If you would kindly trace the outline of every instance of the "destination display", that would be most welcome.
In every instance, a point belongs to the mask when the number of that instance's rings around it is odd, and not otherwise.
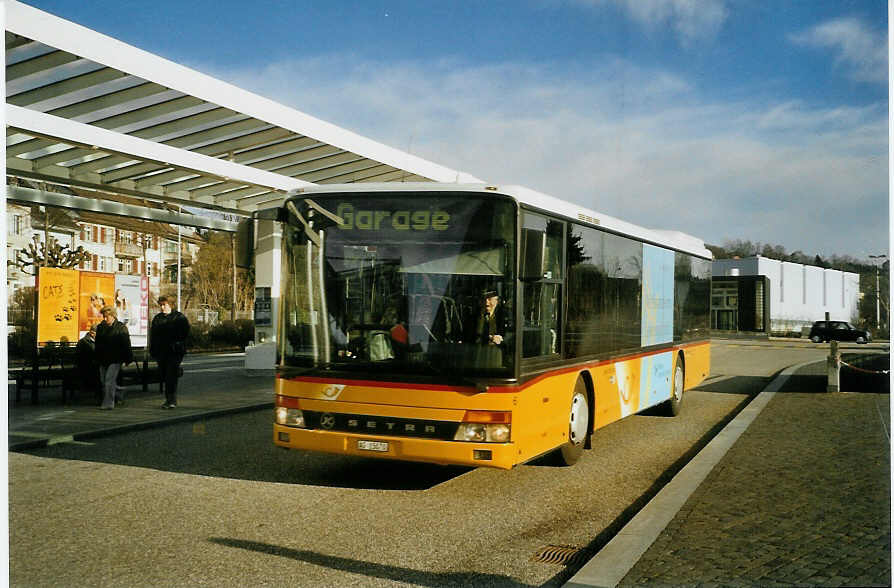
[[[430,230],[439,231],[444,231],[448,229],[450,218],[450,214],[442,210],[397,210],[393,211],[385,210],[370,210],[356,209],[352,204],[343,203],[338,206],[336,214],[346,222],[338,227],[343,230],[373,230],[378,231],[384,228],[390,228],[399,231],[426,231]]]

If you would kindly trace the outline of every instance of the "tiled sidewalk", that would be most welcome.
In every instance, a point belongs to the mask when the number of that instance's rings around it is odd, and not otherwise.
[[[890,444],[889,399],[888,394],[809,392],[806,386],[825,385],[825,379],[808,368],[777,393],[623,580],[620,585],[840,585],[887,586],[891,584]]]

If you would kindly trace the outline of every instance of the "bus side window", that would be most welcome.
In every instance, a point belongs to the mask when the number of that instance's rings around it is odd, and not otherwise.
[[[522,358],[535,357],[555,354],[561,351],[560,321],[562,305],[562,290],[564,275],[565,226],[563,222],[551,220],[541,215],[526,213],[524,217],[524,227],[545,232],[543,273],[539,280],[525,283],[522,295]]]

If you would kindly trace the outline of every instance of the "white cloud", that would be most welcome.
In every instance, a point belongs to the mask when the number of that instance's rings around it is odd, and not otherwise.
[[[797,44],[809,47],[832,50],[836,55],[835,61],[837,65],[848,68],[851,77],[858,81],[888,83],[888,43],[885,35],[872,30],[866,24],[855,18],[838,18],[818,25],[807,31],[792,36],[791,40]]]
[[[793,100],[767,107],[748,104],[715,104],[699,100],[686,81],[665,72],[645,70],[620,60],[568,73],[547,65],[471,66],[449,60],[436,63],[369,63],[358,59],[330,57],[276,64],[261,70],[218,75],[281,102],[385,144],[496,183],[518,183],[645,226],[681,230],[717,244],[728,238],[746,238],[810,252],[859,254],[863,250],[875,250],[887,243],[887,106],[883,104],[861,108],[812,108]]]
[[[728,16],[725,0],[575,0],[580,4],[597,7],[612,2],[625,11],[632,20],[653,31],[668,26],[672,28],[684,45],[690,45],[699,40],[710,39],[716,36]]]

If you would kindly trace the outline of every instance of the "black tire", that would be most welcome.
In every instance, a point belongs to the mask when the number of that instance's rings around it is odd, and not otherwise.
[[[663,411],[666,416],[676,416],[680,413],[683,401],[685,374],[682,359],[678,357],[674,370],[673,379],[671,383],[672,387],[672,391],[671,398],[662,405]]]
[[[818,336],[814,335],[810,340],[815,343],[819,343],[821,342],[821,338]]]
[[[571,466],[579,460],[584,450],[590,431],[590,414],[589,399],[586,385],[582,378],[578,378],[572,397],[569,415],[568,441],[554,452],[554,460],[558,465]]]

